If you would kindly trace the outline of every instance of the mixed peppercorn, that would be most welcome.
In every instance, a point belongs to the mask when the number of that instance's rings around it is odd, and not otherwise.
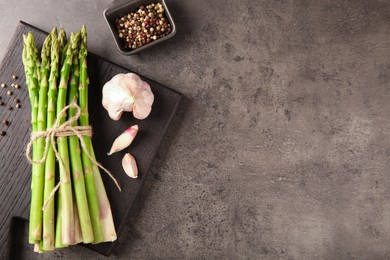
[[[163,5],[160,3],[153,3],[146,6],[141,6],[137,11],[133,13],[129,13],[120,18],[116,19],[115,23],[116,25],[119,38],[122,39],[125,48],[131,50],[139,48],[151,42],[161,38],[169,34],[172,30],[171,26],[169,22],[165,16],[165,11]]]
[[[20,100],[16,98],[13,99],[16,108],[20,108],[21,107]],[[11,123],[7,120],[3,120],[2,122],[2,126],[1,128],[5,127],[5,128],[9,126],[10,124]],[[12,82],[11,87],[18,89],[20,88],[20,85],[13,83]],[[6,135],[6,131],[5,130],[1,130],[0,132],[0,136],[4,136]],[[0,99],[0,106],[5,106],[5,104],[1,96]],[[8,85],[4,83],[1,83],[0,86],[5,89]],[[8,96],[10,96],[14,93],[10,90],[9,90],[6,92]],[[15,81],[18,77],[16,75],[12,75],[12,79]],[[8,106],[8,110],[13,110],[12,104]]]

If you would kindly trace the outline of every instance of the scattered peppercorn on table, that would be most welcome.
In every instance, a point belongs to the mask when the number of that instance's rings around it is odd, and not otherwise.
[[[0,106],[5,106],[5,102],[7,102],[8,106],[8,110],[12,111],[13,109],[13,103],[14,103],[16,108],[20,108],[21,106],[19,99],[15,98],[14,98],[12,103],[11,95],[12,97],[13,93],[11,90],[7,90],[7,92],[6,93],[8,97],[6,98],[5,96],[4,98],[0,96]],[[11,84],[2,83],[0,84],[1,88],[5,89],[10,85],[12,89],[13,88],[14,88],[18,90],[20,87],[20,85],[19,84],[15,84],[15,81],[19,78],[15,75],[12,75],[11,79],[12,83]],[[11,122],[6,119],[5,118],[2,122],[4,127],[7,128],[9,125],[10,123]],[[4,129],[5,130],[1,130],[0,135],[1,136],[5,136],[6,134],[6,130]]]

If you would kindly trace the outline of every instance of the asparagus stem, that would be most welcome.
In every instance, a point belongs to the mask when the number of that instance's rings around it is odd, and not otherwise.
[[[60,55],[61,59],[60,62],[61,66],[63,65],[66,57],[66,51],[70,43],[68,42],[66,42],[63,47],[62,49],[62,53]]]
[[[83,242],[83,239],[82,232],[80,224],[80,220],[77,208],[77,204],[74,200],[73,206],[74,204],[74,214],[75,222],[74,220],[75,228],[75,239],[74,244],[77,244]],[[91,229],[91,235],[92,233],[92,227]]]
[[[82,240],[86,243],[92,243],[94,239],[91,221],[89,211],[87,196],[85,186],[83,165],[82,165],[80,144],[77,136],[69,136],[69,145],[71,168],[73,181],[74,193],[76,201],[79,220],[80,221],[78,224],[81,229],[82,235]],[[78,58],[75,54],[73,61],[69,87],[68,98],[68,103],[77,102],[78,93],[79,77],[79,65]],[[69,119],[76,115],[77,111],[76,108],[70,108],[68,114]],[[75,127],[77,124],[77,120],[70,125]]]
[[[117,239],[117,237],[113,219],[111,208],[104,185],[98,166],[94,163],[93,168],[94,179],[98,198],[99,209],[102,227],[103,235],[103,242],[113,241]],[[93,147],[91,147],[92,154],[92,158],[96,161],[95,153]]]
[[[103,241],[104,239],[100,217],[99,207],[96,190],[93,172],[93,166],[91,161],[85,151],[82,151],[82,159],[84,170],[87,193],[90,215],[92,223],[93,232],[94,236],[94,243],[98,243]],[[89,126],[88,103],[88,86],[89,82],[87,72],[87,40],[86,29],[84,25],[81,30],[81,39],[79,55],[80,65],[80,73],[79,96],[79,104],[81,109],[81,113],[79,121],[81,126]],[[84,141],[88,150],[87,152],[91,154],[91,150],[92,145],[91,138],[87,136],[84,136]]]
[[[39,253],[43,253],[40,247],[40,243],[36,243],[35,245],[34,243],[34,252]]]
[[[55,163],[56,161],[54,151],[51,145],[49,145],[45,164],[45,172],[44,195],[44,203],[47,203],[46,207],[43,213],[43,244],[42,249],[46,251],[50,251],[54,250],[54,244],[55,234],[54,225],[55,221],[54,210],[54,200],[47,201],[55,185]],[[52,38],[51,51],[51,58],[49,82],[47,113],[47,127],[48,129],[52,127],[55,121],[55,106],[57,94],[57,82],[59,66],[59,48],[56,28],[54,28],[51,33]]]
[[[57,193],[57,210],[55,234],[55,248],[61,248],[65,247],[62,242],[62,193],[60,188]]]
[[[59,168],[61,184],[60,188],[62,201],[62,244],[66,246],[74,243],[74,221],[72,192],[69,161],[68,144],[68,137],[58,137],[57,140],[59,154],[61,158],[61,162]],[[65,59],[62,68],[57,100],[56,114],[60,124],[64,123],[65,119],[65,115],[61,116],[60,112],[65,106],[67,94],[68,82],[74,54],[79,42],[80,35],[76,34],[71,36],[71,42],[68,46]]]
[[[31,117],[32,131],[37,131],[38,127],[37,121],[38,111],[38,94],[39,82],[38,75],[39,67],[36,66],[39,62],[34,37],[31,32],[26,36],[24,36],[23,60],[26,76],[26,82],[28,87],[31,109]],[[36,245],[42,238],[42,208],[43,192],[42,194],[43,186],[43,175],[39,165],[33,164],[32,167],[31,196],[30,213],[29,236],[29,242]],[[33,160],[35,161],[39,160],[38,156],[41,151],[38,150],[38,143],[36,140],[33,144]]]

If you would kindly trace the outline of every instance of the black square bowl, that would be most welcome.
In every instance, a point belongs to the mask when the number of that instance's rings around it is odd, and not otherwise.
[[[131,55],[139,52],[145,49],[160,43],[174,36],[176,32],[176,27],[173,20],[171,15],[164,0],[132,0],[128,1],[128,2],[116,5],[115,4],[105,9],[103,13],[106,21],[110,29],[111,33],[120,52],[125,55]],[[171,32],[163,37],[144,45],[139,48],[134,49],[130,50],[125,48],[123,43],[118,34],[115,23],[116,19],[121,17],[125,14],[132,12],[136,12],[142,4],[145,6],[152,3],[161,3],[165,11],[165,16],[171,26]]]

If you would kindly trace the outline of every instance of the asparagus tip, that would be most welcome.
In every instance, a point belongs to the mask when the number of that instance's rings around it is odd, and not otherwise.
[[[54,26],[51,32],[51,35],[57,35],[57,28],[55,27]]]

